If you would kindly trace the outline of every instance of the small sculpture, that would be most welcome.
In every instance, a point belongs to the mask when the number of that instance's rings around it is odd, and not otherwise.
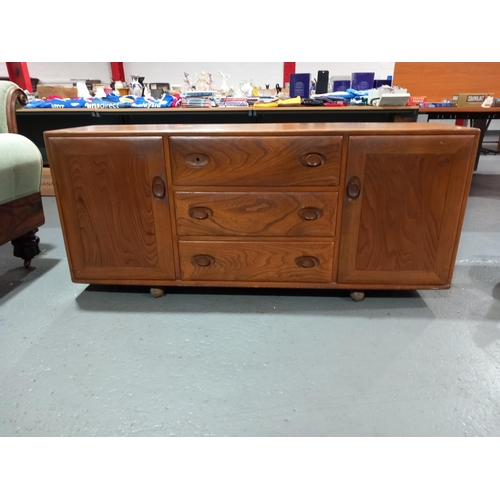
[[[245,80],[240,83],[240,89],[242,94],[246,97],[251,97],[252,95],[254,86],[252,81],[249,81]]]
[[[135,75],[131,75],[131,80],[129,94],[137,97],[141,97],[143,88],[141,84],[139,82],[139,76]]]
[[[184,77],[181,91],[184,93],[185,92],[192,90],[192,84],[190,80],[189,75],[188,73],[184,72]]]
[[[195,88],[196,86],[196,90],[203,91],[208,91],[212,90],[212,81],[211,74],[207,74],[203,70],[198,78],[197,77]]]
[[[220,90],[221,95],[225,96],[229,94],[230,90],[230,88],[227,82],[227,81],[230,77],[230,75],[229,74],[225,74],[219,71],[219,73],[221,76],[223,80]]]

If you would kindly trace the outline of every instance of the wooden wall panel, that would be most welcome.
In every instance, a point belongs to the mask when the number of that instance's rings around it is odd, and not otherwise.
[[[493,93],[496,97],[500,97],[500,62],[466,62],[460,63],[438,62],[396,62],[395,66],[393,80],[394,85],[407,88],[411,95],[418,96],[427,96],[427,101],[440,101],[444,99],[451,99],[452,95],[458,93]]]

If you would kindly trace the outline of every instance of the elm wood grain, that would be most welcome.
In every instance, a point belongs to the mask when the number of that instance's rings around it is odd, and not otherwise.
[[[415,283],[444,285],[448,283],[454,262],[452,257],[463,206],[465,190],[470,182],[471,159],[475,143],[475,136],[465,137],[374,137],[370,138],[350,137],[348,146],[350,151],[347,169],[347,186],[352,178],[358,177],[361,188],[359,197],[352,199],[346,194],[344,201],[340,246],[338,281],[344,283]]]
[[[177,242],[176,213],[175,215],[174,191],[171,166],[170,161],[170,144],[167,136],[163,138],[164,155],[166,171],[168,195],[169,197],[170,229],[171,239],[173,243],[174,269],[176,279],[179,280],[181,275],[179,253]]]
[[[417,122],[413,123],[356,123],[352,122],[344,123],[339,122],[333,123],[327,123],[263,123],[241,124],[169,124],[115,125],[97,125],[44,131],[44,138],[70,136],[87,137],[144,136],[193,137],[206,136],[243,137],[264,136],[271,135],[277,137],[299,135],[302,141],[312,136],[330,136],[345,137],[353,134],[358,135],[402,135],[415,134],[432,135],[436,134],[447,135],[470,135],[470,128],[434,123]]]
[[[41,194],[38,192],[10,202],[0,205],[0,245],[4,244],[20,237],[44,224],[45,220],[42,205]]]
[[[93,278],[73,277],[74,281],[84,283],[119,284],[142,284],[150,287],[173,286],[233,286],[339,289],[357,290],[380,289],[447,289],[450,285],[454,262],[472,173],[472,168],[466,172],[465,181],[460,168],[454,169],[461,162],[472,163],[472,155],[467,155],[467,149],[450,153],[450,144],[472,142],[471,150],[477,150],[479,130],[435,124],[435,126],[407,124],[391,127],[381,124],[353,127],[348,123],[344,131],[329,127],[318,127],[314,124],[289,127],[284,124],[270,127],[266,124],[261,127],[221,126],[181,127],[163,127],[163,141],[166,180],[165,197],[161,200],[171,206],[167,218],[155,218],[156,224],[170,223],[165,230],[172,241],[182,240],[171,250],[176,261],[171,265],[177,270],[172,278],[163,278],[160,274],[146,272],[141,268],[129,270],[118,276],[113,269],[92,268]],[[173,185],[170,159],[169,138],[185,133],[186,137],[217,136],[240,138],[244,129],[248,130],[247,138],[259,138],[265,135],[264,131],[274,130],[273,138],[279,140],[287,136],[299,137],[301,141],[307,142],[312,135],[341,137],[344,142],[340,157],[339,186],[300,186],[293,189],[284,185],[268,186],[264,184],[250,188],[239,186],[183,186],[182,191],[200,196],[233,194],[240,198],[248,192],[261,197],[270,194],[285,195],[290,192],[304,194],[334,194],[338,197],[337,228],[342,220],[342,227],[335,245],[332,237],[243,235],[221,236],[217,235],[197,236],[179,236],[176,231],[177,221],[174,213],[175,191],[180,191],[178,187]],[[409,169],[411,192],[423,198],[415,202],[413,198],[397,194],[396,199],[402,202],[403,209],[398,217],[411,219],[401,223],[401,227],[414,226],[415,214],[408,210],[408,206],[429,203],[430,217],[415,218],[426,223],[430,219],[431,228],[424,228],[422,234],[432,236],[423,241],[434,243],[438,225],[434,219],[443,219],[440,235],[446,233],[450,236],[446,239],[450,244],[447,250],[443,250],[444,260],[440,261],[440,249],[444,249],[442,238],[437,242],[440,246],[435,253],[430,253],[436,260],[436,268],[440,270],[447,267],[443,263],[447,258],[449,263],[447,280],[436,283],[436,279],[427,279],[434,271],[424,271],[408,269],[401,271],[380,271],[370,268],[393,258],[392,254],[375,261],[361,251],[361,260],[368,269],[360,271],[368,274],[363,282],[360,275],[354,282],[347,280],[338,284],[337,267],[346,266],[342,254],[342,242],[345,231],[356,234],[356,240],[349,253],[358,251],[358,234],[362,234],[358,221],[347,214],[342,214],[346,204],[363,203],[364,187],[364,163],[360,173],[355,171],[354,176],[358,176],[360,189],[350,190],[350,203],[346,195],[347,186],[353,175],[351,165],[356,155],[356,149],[348,138],[354,135],[356,140],[367,141],[362,148],[368,159],[369,154],[375,153],[375,160],[370,159],[372,189],[384,189],[383,180],[389,175],[401,178],[403,187],[406,178],[405,163],[398,160],[401,155],[412,158],[408,165],[417,165],[423,173],[419,176],[412,175],[413,170]],[[53,138],[73,137],[76,141],[82,138],[90,140],[99,139],[105,142],[126,137],[139,139],[145,136],[159,136],[151,132],[159,128],[140,127],[133,131],[127,128],[129,136],[119,133],[96,135],[94,128],[90,135],[87,131],[73,132],[73,136],[67,136],[65,131],[46,136],[48,151],[52,151],[51,142]],[[434,178],[440,188],[446,184],[446,196],[459,201],[451,209],[447,200],[442,213],[430,195],[426,201],[424,190],[414,182]],[[309,281],[302,276],[295,278],[288,273],[292,264],[302,273],[319,270],[323,263],[322,258],[311,251],[318,245],[331,245],[328,261],[330,272]],[[380,219],[387,227],[381,227],[382,235],[376,233],[375,244],[383,243],[384,231],[388,234],[397,233],[391,225],[390,198],[386,198]],[[449,171],[448,184],[442,182],[439,165],[447,155],[453,157],[453,168]],[[389,156],[389,167],[380,169],[381,178],[377,178],[374,166],[384,155]],[[190,277],[185,274],[188,262],[192,272],[194,265],[203,276]],[[270,265],[265,268],[252,254],[265,258],[269,254]],[[227,273],[223,270],[216,276],[211,276],[217,265],[226,263]],[[454,229],[449,222],[452,211],[456,213],[459,220]],[[293,256],[294,244],[310,252]],[[425,163],[437,156],[436,173]],[[370,226],[365,224],[362,229],[366,232],[365,239],[371,239]],[[364,212],[362,222],[374,220],[368,212]],[[183,249],[196,247],[197,253],[183,253]],[[154,179],[160,177],[159,170],[150,176],[150,180],[154,185]],[[62,220],[66,206],[58,202]],[[406,254],[401,255],[396,252],[396,258],[405,261]],[[401,281],[393,278],[401,273],[406,278]],[[386,280],[380,280],[376,273],[386,274]],[[163,197],[163,185],[155,190]],[[429,150],[429,141],[437,135]],[[75,259],[68,253],[70,262]],[[392,183],[390,179],[386,182],[390,187]],[[55,178],[56,190],[59,181]],[[262,271],[269,275],[261,276]],[[378,146],[372,150],[373,143]],[[156,200],[151,190],[151,197]],[[397,249],[404,247],[404,242]],[[385,209],[389,216],[383,214]]]
[[[454,95],[460,93],[492,93],[496,96],[500,94],[500,62],[398,62],[395,63],[393,79],[394,85],[406,88],[411,95],[418,96],[427,96],[427,101],[440,101],[444,99],[450,99]]]
[[[255,281],[259,282],[270,281],[331,282],[332,276],[333,251],[334,243],[304,243],[279,241],[275,242],[211,242],[203,241],[195,242],[179,241],[179,249],[182,280]]]
[[[130,137],[126,138],[53,138],[50,142],[50,156],[53,161],[53,174],[56,179],[55,188],[62,219],[68,253],[72,256],[70,263],[72,277],[92,280],[96,278],[131,278],[148,277],[152,279],[174,279],[172,241],[168,198],[166,194],[166,178],[162,139],[158,137]]]
[[[113,125],[93,125],[55,130],[48,130],[43,133],[45,138],[71,136],[85,137],[144,136],[158,135],[171,137],[228,136],[238,137],[259,136],[271,135],[277,137],[294,135],[298,134],[302,137],[333,135],[337,136],[362,135],[404,135],[413,134],[432,135],[436,134],[449,135],[471,134],[468,128],[449,125],[443,125],[439,123],[427,123],[423,122],[409,123],[356,123],[352,122],[344,123],[340,122],[334,123],[251,123],[241,124],[237,123],[207,124],[194,125],[186,124]]]
[[[266,236],[310,236],[335,237],[338,192],[291,192],[287,193],[265,192],[258,193],[250,192],[203,193],[195,192],[174,192],[177,234],[181,236],[210,236],[225,235],[259,237]]]
[[[197,186],[286,186],[337,186],[339,182],[342,138],[331,136],[318,136],[305,139],[299,136],[275,137],[199,137],[170,137],[171,165],[174,185]]]

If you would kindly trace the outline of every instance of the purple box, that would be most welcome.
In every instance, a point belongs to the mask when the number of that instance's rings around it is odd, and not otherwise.
[[[351,77],[352,83],[352,88],[355,90],[368,90],[374,88],[374,81],[375,73],[352,73]]]
[[[375,89],[381,87],[385,85],[390,86],[392,85],[392,80],[386,79],[378,79],[374,80],[374,87]]]
[[[290,75],[290,96],[291,98],[299,96],[303,98],[309,98],[310,89],[311,81],[311,77],[310,73],[294,73]]]
[[[333,83],[333,92],[341,91],[345,91],[349,88],[351,84],[350,80],[335,80]]]

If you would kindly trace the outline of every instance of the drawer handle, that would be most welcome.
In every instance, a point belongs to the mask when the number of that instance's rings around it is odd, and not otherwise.
[[[162,199],[165,197],[166,193],[166,188],[164,180],[161,177],[157,176],[153,179],[152,189],[154,196],[158,199]]]
[[[295,259],[296,264],[298,267],[307,268],[312,268],[318,265],[319,265],[319,261],[320,260],[315,257],[311,256],[303,256]]]
[[[298,213],[299,217],[306,221],[309,221],[316,220],[322,217],[323,213],[322,210],[314,207],[306,207],[301,209]]]
[[[211,265],[211,264],[215,262],[215,258],[213,256],[207,255],[203,255],[199,254],[201,255],[196,255],[192,257],[192,263],[197,266],[203,267],[207,267]]]
[[[192,218],[199,220],[203,220],[208,218],[212,216],[213,215],[213,211],[209,208],[205,207],[193,207],[189,209],[189,216]]]
[[[355,176],[348,181],[346,192],[347,191],[348,200],[350,201],[354,201],[360,196],[361,190],[361,182],[359,178]]]
[[[326,159],[324,155],[317,153],[309,153],[302,156],[300,162],[301,160],[301,164],[307,167],[311,167],[312,168],[321,166],[325,161]]]
[[[185,158],[185,162],[188,167],[198,168],[205,167],[210,161],[210,157],[204,154],[198,153],[192,153],[194,154],[187,155]]]

